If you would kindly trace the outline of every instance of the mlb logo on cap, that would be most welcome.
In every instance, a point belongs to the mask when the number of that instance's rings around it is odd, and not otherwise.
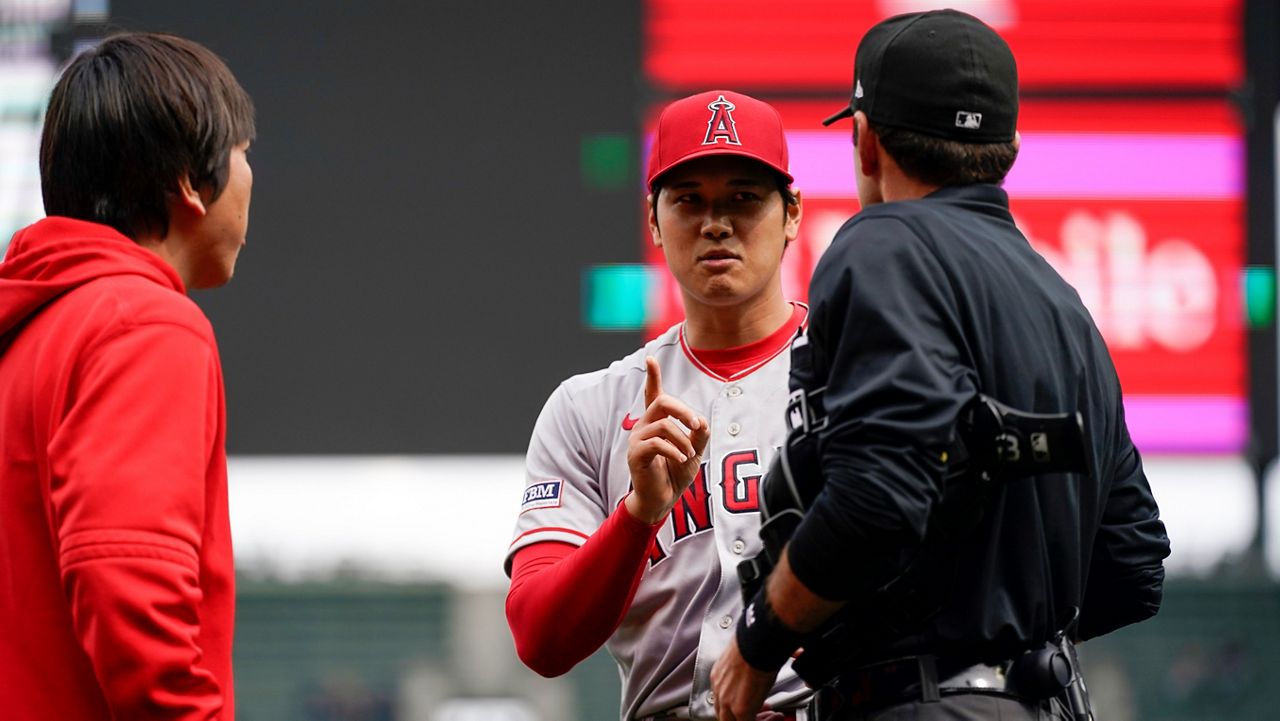
[[[648,164],[647,185],[651,189],[662,174],[680,164],[696,158],[714,155],[736,155],[757,160],[783,175],[788,183],[792,182],[785,136],[780,116],[772,106],[749,96],[726,90],[713,90],[674,101],[665,108],[659,117]]]
[[[958,111],[956,117],[956,126],[960,128],[969,129],[978,129],[981,127],[982,113],[977,113],[962,111]]]

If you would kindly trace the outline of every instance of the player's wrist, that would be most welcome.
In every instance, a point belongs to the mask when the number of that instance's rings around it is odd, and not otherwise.
[[[736,638],[741,656],[752,667],[759,671],[777,672],[803,643],[807,635],[791,628],[782,621],[770,605],[766,590],[762,588],[744,609],[736,629]]]
[[[626,497],[623,504],[627,512],[636,520],[647,525],[653,526],[663,522],[669,513],[669,508],[653,508],[632,490]]]

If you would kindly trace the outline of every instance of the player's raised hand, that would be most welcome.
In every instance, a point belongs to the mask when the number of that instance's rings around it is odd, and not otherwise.
[[[701,455],[709,439],[708,422],[678,399],[662,392],[660,368],[655,358],[646,357],[645,411],[631,432],[628,449],[628,463],[634,492],[626,500],[627,509],[634,517],[651,524],[664,519],[684,491],[696,476],[701,462]]]

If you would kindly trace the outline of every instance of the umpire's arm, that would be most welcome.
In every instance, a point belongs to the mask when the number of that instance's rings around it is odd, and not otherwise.
[[[1111,471],[1112,482],[1105,498],[1100,526],[1093,544],[1079,627],[1080,640],[1105,634],[1123,626],[1155,616],[1161,603],[1165,573],[1162,560],[1170,554],[1170,544],[1137,450],[1133,445],[1123,423],[1116,431],[1123,434],[1122,452]]]

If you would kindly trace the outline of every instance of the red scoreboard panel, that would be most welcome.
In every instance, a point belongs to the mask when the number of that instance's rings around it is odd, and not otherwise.
[[[1023,149],[1006,183],[1016,221],[1031,242],[1078,291],[1108,342],[1123,384],[1131,430],[1141,450],[1151,452],[1239,452],[1246,436],[1245,344],[1240,282],[1244,253],[1243,204],[1243,141],[1234,110],[1221,101],[1118,101],[1096,102],[1024,100],[1019,122]],[[789,297],[804,300],[811,271],[839,227],[857,210],[848,123],[824,130],[818,121],[847,101],[835,96],[826,102],[775,101],[787,127],[795,187],[803,193],[805,210],[800,236],[784,260],[784,284]],[[648,259],[655,269],[655,295],[649,299],[649,332],[653,335],[682,318],[680,293],[659,252],[650,246]]]
[[[922,0],[734,0],[650,0],[646,5],[645,32],[647,46],[644,67],[653,86],[674,93],[698,91],[713,87],[799,91],[846,91],[851,85],[853,55],[857,40],[872,25],[889,15],[937,7],[953,7],[976,14],[1001,32],[1017,55],[1023,89],[1058,87],[1097,88],[1141,87],[1234,89],[1242,80],[1242,0],[951,0],[939,3]]]
[[[1016,220],[1031,242],[1079,292],[1107,341],[1125,390],[1128,421],[1136,443],[1147,452],[1240,452],[1247,436],[1246,347],[1242,306],[1244,145],[1239,118],[1226,100],[1192,100],[1184,97],[1225,94],[1243,84],[1242,0],[946,0],[815,0],[711,2],[698,0],[648,0],[645,67],[650,85],[671,96],[720,87],[751,93],[774,103],[784,115],[796,187],[804,193],[805,211],[800,237],[784,259],[784,284],[789,297],[805,300],[811,271],[836,231],[857,209],[848,122],[824,129],[819,121],[847,103],[856,41],[873,24],[892,14],[949,6],[976,14],[1002,33],[1018,58],[1023,99],[1019,124],[1023,149],[1006,183]],[[650,246],[648,259],[658,280],[649,303],[649,331],[654,334],[682,318],[680,294],[659,253]],[[1118,97],[1131,88],[1149,96],[1184,94],[1176,100],[1044,100],[1053,90]],[[799,95],[825,99],[820,102],[794,100]]]

